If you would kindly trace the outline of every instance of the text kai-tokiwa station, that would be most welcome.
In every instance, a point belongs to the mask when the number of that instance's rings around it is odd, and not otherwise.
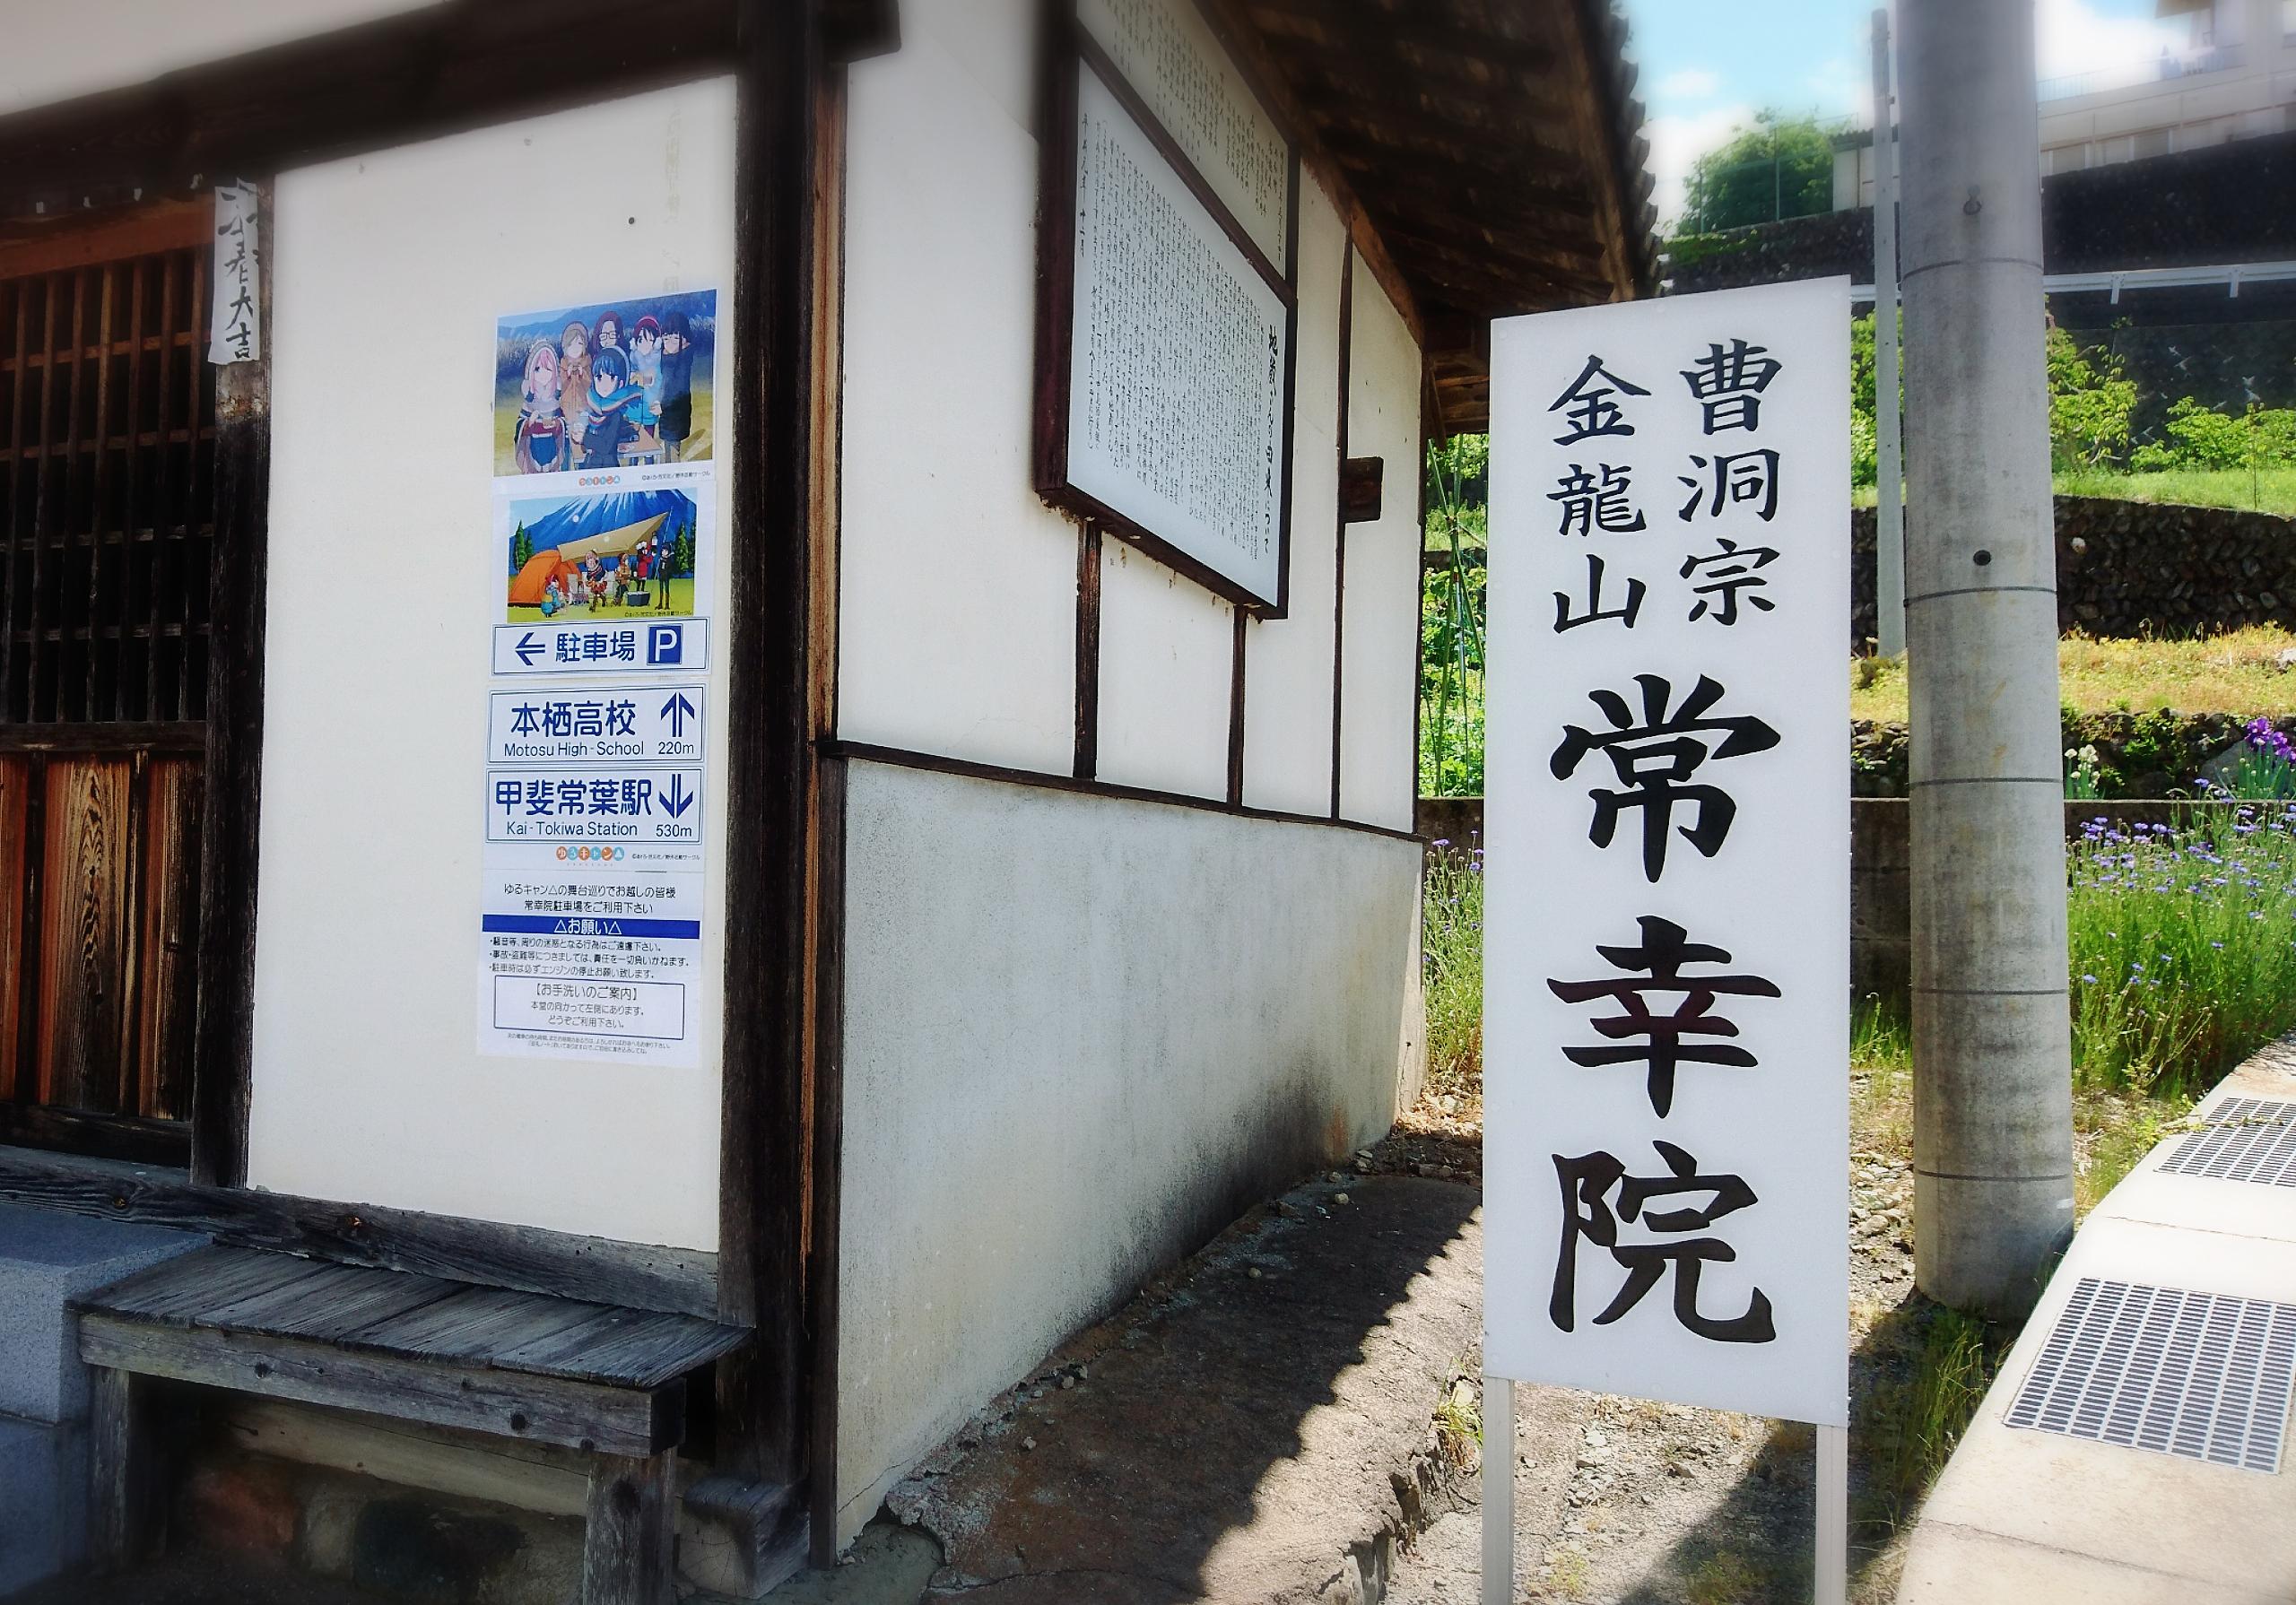
[[[1652,261],[1616,25],[1602,0],[663,0],[659,3],[87,0],[11,15],[0,97],[0,1479],[11,1491],[0,1588],[186,1544],[187,1487],[252,1457],[302,1565],[343,1567],[308,1505],[320,1472],[366,1471],[419,1504],[481,1500],[582,1522],[582,1599],[665,1601],[674,1583],[746,1596],[851,1541],[894,1481],[1046,1352],[1268,1193],[1385,1132],[1420,1065],[1414,785],[1422,441],[1481,421],[1488,317],[1637,294]]]

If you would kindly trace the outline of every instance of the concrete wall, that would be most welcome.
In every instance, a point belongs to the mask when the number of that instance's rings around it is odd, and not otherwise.
[[[718,288],[722,327],[732,318],[734,85],[719,78],[291,171],[278,178],[274,211],[272,472],[249,1180],[261,1188],[707,1250],[717,1246],[721,941],[706,941],[693,1004],[705,1027],[699,1068],[481,1056],[475,1044],[490,644],[504,585],[492,531],[494,328],[499,316],[668,289]],[[725,817],[710,809],[705,931],[722,930]],[[719,650],[709,675],[709,753],[723,773],[727,655]],[[740,358],[719,346],[717,395],[734,394]],[[726,547],[731,473],[720,471],[718,551]]]
[[[839,1257],[838,1537],[849,1539],[906,1469],[1067,1333],[1091,1321],[1270,1191],[1383,1133],[1422,1051],[1416,969],[1418,846],[1371,834],[856,763],[848,779],[843,1191]]]

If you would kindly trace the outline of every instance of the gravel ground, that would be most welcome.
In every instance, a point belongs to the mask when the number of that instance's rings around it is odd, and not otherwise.
[[[1806,1426],[1561,1389],[1518,1387],[1517,1600],[1628,1605],[1749,1605],[1807,1597],[1811,1579],[1813,1432]],[[1852,1158],[1852,1387],[1861,1417],[1852,1434],[1853,1599],[1878,1602],[1891,1599],[1902,1559],[1873,1457],[1886,1449],[1887,1432],[1874,1430],[1876,1409],[1905,1383],[1931,1307],[1912,1291],[1910,1164],[1885,1133]],[[1409,1546],[1389,1583],[1392,1605],[1455,1605],[1480,1598],[1480,1512],[1473,1509],[1439,1517]],[[1448,1163],[1459,1176],[1480,1176],[1478,1111],[1457,1099],[1450,1110],[1423,1105],[1375,1155],[1375,1162],[1401,1168]]]

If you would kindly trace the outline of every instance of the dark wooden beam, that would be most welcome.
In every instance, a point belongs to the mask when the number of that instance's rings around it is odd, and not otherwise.
[[[822,29],[825,60],[840,65],[892,53],[900,48],[900,35],[898,0],[823,0]]]
[[[454,0],[440,5],[177,72],[142,83],[0,118],[0,213],[77,211],[88,197],[122,198],[135,187],[152,196],[183,195],[200,184],[414,140],[725,70],[733,62],[737,17],[752,8],[735,0],[652,0],[640,28],[620,0]],[[550,55],[549,71],[537,71],[539,40],[580,41]]]
[[[815,295],[819,182],[817,103],[825,73],[820,0],[743,6],[738,69],[734,350],[738,353],[731,405],[732,534],[727,606],[730,707],[726,808],[744,826],[731,837],[727,869],[720,1182],[719,1319],[756,1329],[753,1343],[719,1364],[717,1470],[784,1488],[806,1479],[813,1355],[808,1332],[806,1240],[813,1139],[807,1015],[810,856],[815,795],[810,641],[815,466]]]
[[[1340,464],[1339,497],[1341,521],[1345,524],[1375,522],[1381,516],[1384,457],[1347,457]]]
[[[718,1257],[698,1250],[637,1245],[525,1227],[196,1183],[178,1171],[0,1147],[0,1200],[202,1233],[233,1245],[587,1300],[692,1314],[716,1314]]]
[[[265,359],[215,369],[215,456],[201,828],[196,1010],[193,1036],[191,1110],[193,1179],[212,1187],[237,1187],[246,1181],[253,1030],[263,733],[269,490],[270,366]],[[273,273],[261,272],[260,350],[270,352]],[[258,205],[258,242],[274,239],[267,188]]]

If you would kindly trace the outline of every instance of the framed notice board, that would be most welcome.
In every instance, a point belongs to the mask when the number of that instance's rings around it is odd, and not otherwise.
[[[1057,19],[1048,51],[1042,173],[1034,467],[1039,492],[1260,616],[1282,617],[1287,598],[1299,167],[1296,145],[1285,137],[1191,0],[1084,0]]]

